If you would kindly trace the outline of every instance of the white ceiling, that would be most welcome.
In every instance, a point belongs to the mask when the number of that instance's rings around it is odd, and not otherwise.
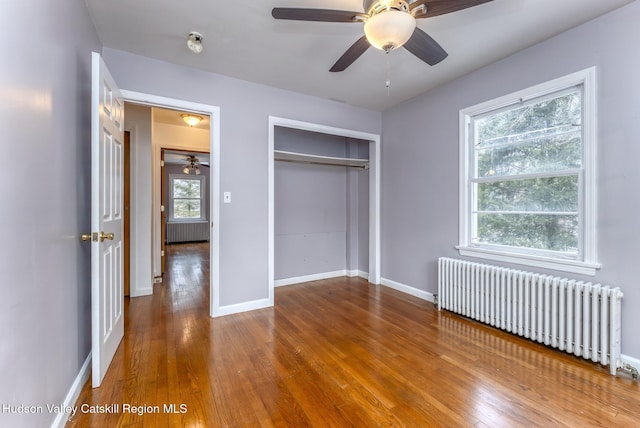
[[[384,110],[403,101],[626,4],[633,0],[497,0],[447,15],[418,20],[418,26],[438,41],[450,55],[443,62],[432,67],[419,60],[403,48],[390,53],[388,67],[386,55],[372,47],[344,72],[330,74],[329,69],[348,47],[363,34],[362,23],[329,23],[273,20],[270,12],[273,7],[321,8],[362,11],[362,0],[263,0],[244,2],[233,1],[191,0],[187,2],[172,0],[85,0],[101,41],[104,46],[216,73],[377,110]],[[198,31],[204,35],[204,51],[199,55],[192,54],[185,46],[189,31]],[[388,75],[391,81],[390,94],[384,85]]]

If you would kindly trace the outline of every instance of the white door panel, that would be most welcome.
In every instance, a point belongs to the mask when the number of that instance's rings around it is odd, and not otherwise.
[[[92,384],[94,388],[100,385],[123,336],[124,330],[123,303],[123,219],[122,215],[123,193],[123,139],[124,107],[121,94],[99,54],[93,52],[92,63],[92,181],[92,314]]]

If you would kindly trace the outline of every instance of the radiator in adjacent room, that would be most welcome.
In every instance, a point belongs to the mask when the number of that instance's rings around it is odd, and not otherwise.
[[[624,365],[621,360],[621,301],[623,294],[620,289],[593,283],[511,269],[450,258],[439,258],[438,263],[438,309],[445,309],[575,355],[608,366],[612,375]]]
[[[185,222],[167,223],[166,237],[167,243],[191,242],[200,241],[209,241],[209,225],[208,221],[201,222]]]

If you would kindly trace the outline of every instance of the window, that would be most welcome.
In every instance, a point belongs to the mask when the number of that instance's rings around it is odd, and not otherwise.
[[[460,116],[461,125],[460,254],[593,275],[599,266],[595,260],[595,141],[595,97],[594,92],[595,72],[592,68],[504,97],[462,110]]]
[[[205,220],[205,204],[204,193],[205,182],[204,177],[190,177],[186,175],[171,174],[170,179],[171,193],[170,208],[171,210],[169,218],[174,221]]]

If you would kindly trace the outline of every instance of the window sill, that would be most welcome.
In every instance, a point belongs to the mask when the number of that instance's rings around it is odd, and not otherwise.
[[[594,276],[597,270],[601,268],[600,264],[569,260],[557,259],[539,256],[511,253],[472,247],[460,246],[455,246],[461,256],[475,257],[497,261],[555,270],[585,275]]]

